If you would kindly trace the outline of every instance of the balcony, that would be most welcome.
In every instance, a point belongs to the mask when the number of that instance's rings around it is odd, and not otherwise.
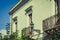
[[[53,15],[55,16],[52,16],[44,20],[43,21],[43,29],[44,31],[57,27],[56,25],[57,21],[57,15]]]
[[[56,20],[58,20],[57,15],[53,15],[55,16],[52,16],[48,18],[43,21],[43,28],[44,32],[46,32],[48,34],[53,34],[53,32],[60,32],[60,22],[58,21]]]

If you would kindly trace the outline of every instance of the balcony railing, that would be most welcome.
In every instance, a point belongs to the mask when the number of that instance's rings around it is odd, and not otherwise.
[[[44,20],[43,21],[43,30],[45,31],[49,29],[55,28],[56,27],[57,19],[57,15],[53,15],[55,16],[52,16]]]

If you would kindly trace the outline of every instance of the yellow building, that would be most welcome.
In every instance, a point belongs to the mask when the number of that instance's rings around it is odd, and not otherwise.
[[[44,27],[44,22],[46,27],[46,23],[51,22],[51,21],[49,21],[51,19],[53,24],[55,24],[55,14],[57,14],[57,11],[56,11],[57,10],[57,7],[56,4],[54,0],[21,0],[12,8],[9,13],[10,14],[10,22],[11,24],[10,24],[10,33],[12,34],[13,33],[18,31],[18,35],[21,36],[21,32],[24,28],[29,28],[27,29],[28,30],[26,34],[29,35],[28,33],[30,33],[28,31],[31,31],[32,29],[35,29],[33,30],[33,34],[32,35],[35,35],[36,34],[37,36],[34,36],[32,38],[35,38],[36,39],[37,37],[38,36],[38,38],[39,40],[42,40],[45,35],[45,33],[44,32],[45,30],[49,29],[50,27],[47,28],[45,27],[45,29],[43,27]],[[46,19],[48,22],[45,22]],[[51,23],[48,26],[51,25]],[[54,21],[52,19],[54,19]],[[51,18],[49,19],[49,18]],[[53,25],[52,25],[53,26]],[[38,34],[38,35],[37,35]],[[35,37],[36,37],[36,38]]]

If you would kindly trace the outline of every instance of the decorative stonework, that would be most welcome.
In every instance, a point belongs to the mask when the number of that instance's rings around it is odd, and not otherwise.
[[[9,15],[11,15],[17,10],[23,6],[23,5],[29,1],[30,0],[23,0],[20,2],[19,0],[18,4],[15,4],[18,6],[13,7],[13,8],[9,13]]]

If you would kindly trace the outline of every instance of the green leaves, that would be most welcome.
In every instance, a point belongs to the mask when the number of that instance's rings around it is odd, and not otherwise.
[[[36,40],[32,38],[31,38],[28,36],[26,36],[25,32],[22,31],[21,34],[21,40]]]
[[[58,31],[60,31],[60,30],[59,30],[55,32],[53,32],[51,39],[52,40],[60,40],[60,34],[59,36],[60,33]]]

